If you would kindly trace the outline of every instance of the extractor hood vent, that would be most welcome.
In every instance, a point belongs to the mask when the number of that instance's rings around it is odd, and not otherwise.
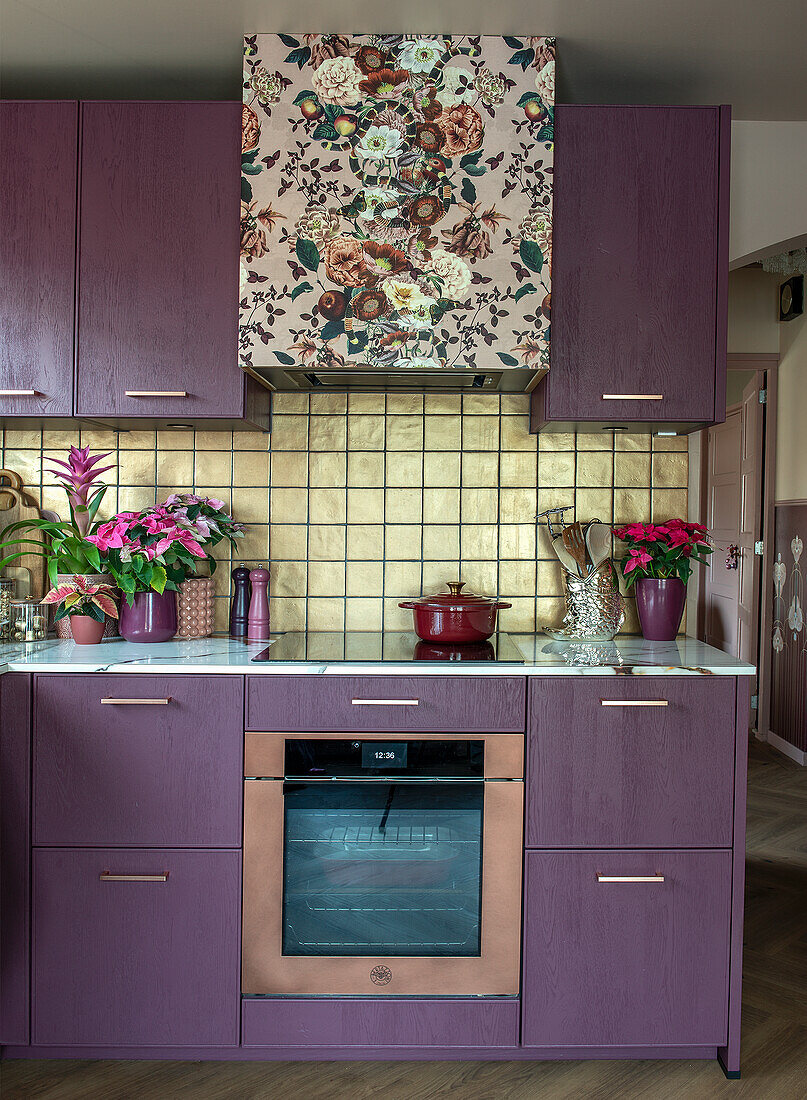
[[[454,369],[450,368],[407,370],[369,368],[312,368],[275,366],[277,367],[253,367],[250,373],[266,386],[276,391],[295,392],[445,392],[516,393],[529,392],[547,371],[524,368],[512,368],[496,370]]]

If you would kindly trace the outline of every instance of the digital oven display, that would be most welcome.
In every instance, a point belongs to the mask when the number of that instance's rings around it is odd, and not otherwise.
[[[386,742],[379,743],[363,742],[361,750],[362,754],[361,768],[372,769],[405,769],[407,765],[407,744]]]

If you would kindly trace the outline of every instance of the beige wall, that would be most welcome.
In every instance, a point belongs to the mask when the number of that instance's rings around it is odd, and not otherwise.
[[[751,353],[776,353],[779,349],[778,295],[779,277],[765,272],[758,266],[739,269],[729,273],[728,316],[728,352],[744,354]]]
[[[807,314],[780,325],[780,359],[779,370],[776,495],[776,502],[807,499]]]
[[[558,505],[570,505],[568,517],[622,522],[687,515],[687,439],[652,438],[648,435],[530,435],[527,396],[420,396],[398,395],[305,396],[279,395],[275,401],[272,436],[248,433],[182,432],[81,433],[81,442],[100,449],[113,449],[118,471],[109,494],[108,510],[143,507],[175,490],[195,490],[223,497],[248,530],[234,561],[271,562],[274,629],[411,629],[410,613],[396,607],[401,598],[436,590],[459,573],[475,591],[498,592],[515,605],[502,616],[502,629],[528,630],[563,617],[561,575],[544,527],[535,528],[535,512]],[[79,443],[79,433],[9,431],[5,433],[4,465],[19,471],[48,507],[64,510],[63,496],[42,473],[43,454],[60,454],[72,442]],[[231,561],[225,554],[219,571],[217,627],[226,628]],[[631,608],[628,630],[638,627]]]

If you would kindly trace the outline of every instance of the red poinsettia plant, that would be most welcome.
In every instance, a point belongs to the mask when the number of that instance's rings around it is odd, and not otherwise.
[[[680,519],[671,519],[659,524],[634,523],[613,528],[614,534],[627,545],[627,555],[615,563],[628,588],[637,580],[649,578],[658,579],[678,578],[686,584],[692,572],[692,561],[707,564],[707,555],[711,554],[710,537],[705,526],[697,523],[688,523]]]

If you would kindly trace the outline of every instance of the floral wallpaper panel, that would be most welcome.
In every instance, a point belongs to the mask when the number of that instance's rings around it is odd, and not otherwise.
[[[775,546],[776,560],[773,566],[773,619],[771,643],[773,651],[771,688],[771,731],[807,753],[807,634],[804,609],[805,593],[805,545],[801,533],[807,529],[807,504],[777,503],[775,510]]]
[[[404,368],[549,366],[553,127],[554,123],[554,38],[540,37],[262,34],[245,37],[242,159],[240,353],[244,365],[376,366]]]

